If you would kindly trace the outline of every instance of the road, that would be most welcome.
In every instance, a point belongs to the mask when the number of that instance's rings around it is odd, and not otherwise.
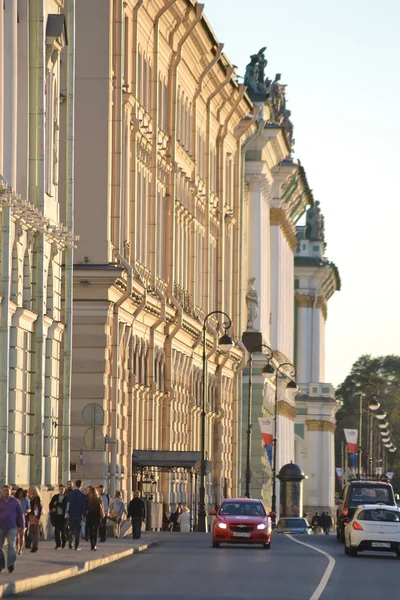
[[[342,544],[337,543],[335,536],[302,536],[295,539],[315,548],[302,545],[287,537],[276,535],[272,538],[271,551],[260,547],[226,546],[212,550],[209,536],[205,534],[170,534],[160,533],[160,544],[144,553],[78,577],[19,596],[24,599],[47,599],[62,600],[85,599],[108,600],[132,598],[139,600],[353,600],[375,600],[383,596],[396,598],[398,594],[400,560],[390,555],[365,555],[355,558],[344,556]]]

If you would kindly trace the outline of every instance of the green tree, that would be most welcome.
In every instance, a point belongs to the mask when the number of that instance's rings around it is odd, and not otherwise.
[[[374,384],[378,391],[380,401],[386,413],[389,424],[390,436],[395,446],[399,448],[398,452],[392,453],[388,452],[388,471],[394,471],[394,476],[392,482],[396,492],[400,492],[400,356],[394,355],[375,357],[368,355],[361,355],[353,365],[350,373],[337,390],[337,398],[343,402],[343,406],[337,414],[337,426],[335,440],[336,465],[341,466],[341,443],[343,439],[343,428],[350,428],[359,429],[359,405],[360,391],[363,385],[367,383]],[[374,393],[373,388],[366,387],[364,391],[365,395],[363,402],[363,428],[362,435],[363,465],[366,465],[367,431],[367,425],[368,401]],[[378,424],[375,418],[373,423]]]

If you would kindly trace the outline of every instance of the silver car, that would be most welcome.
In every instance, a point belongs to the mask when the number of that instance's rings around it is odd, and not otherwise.
[[[305,518],[292,517],[280,518],[275,529],[275,533],[290,534],[295,534],[310,535],[311,527]]]

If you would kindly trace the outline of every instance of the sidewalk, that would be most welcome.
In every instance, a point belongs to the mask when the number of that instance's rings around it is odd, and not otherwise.
[[[54,550],[54,540],[40,542],[37,554],[25,549],[22,556],[18,556],[14,572],[10,575],[6,568],[0,575],[0,598],[17,594],[55,583],[64,579],[79,575],[117,560],[130,556],[135,553],[143,551],[157,543],[157,533],[143,532],[141,540],[134,540],[129,537],[118,539],[110,538],[104,543],[99,543],[97,552],[90,551],[90,543],[83,540],[81,544],[81,551],[70,550],[67,545],[64,549]]]

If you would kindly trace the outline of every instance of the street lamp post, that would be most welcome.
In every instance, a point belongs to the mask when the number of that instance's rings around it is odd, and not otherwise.
[[[273,355],[271,348],[265,344],[259,344],[249,352],[249,383],[248,406],[247,433],[247,443],[246,466],[246,484],[245,497],[250,498],[251,463],[251,448],[252,426],[252,390],[253,382],[252,384],[253,364],[253,353],[263,348],[267,348],[269,352],[267,356],[268,363],[263,367],[262,372],[263,376],[267,377],[272,375],[274,372],[274,368],[269,363]]]
[[[367,383],[362,385],[360,390],[359,397],[359,430],[358,453],[358,458],[357,456],[358,464],[358,476],[361,477],[361,471],[362,449],[362,408],[363,392],[367,387],[371,387],[377,390],[376,385],[371,383]]]
[[[202,404],[201,421],[201,446],[200,469],[199,503],[198,516],[198,531],[202,532],[206,532],[206,516],[205,493],[205,479],[206,475],[205,470],[205,443],[206,421],[206,412],[208,391],[207,378],[206,332],[207,320],[213,315],[219,314],[225,316],[227,320],[223,325],[225,332],[219,339],[219,347],[223,350],[227,351],[231,349],[233,342],[231,338],[227,333],[232,324],[230,317],[222,311],[217,310],[208,313],[203,322],[202,338],[203,346],[202,360],[203,374]]]
[[[274,418],[274,427],[273,450],[273,460],[272,475],[273,479],[272,484],[272,512],[276,514],[276,473],[277,451],[277,415],[278,393],[278,376],[280,371],[283,367],[288,366],[292,367],[292,377],[291,381],[287,384],[287,388],[292,389],[297,389],[297,386],[294,379],[293,379],[296,375],[296,369],[294,365],[290,362],[285,362],[280,364],[277,368],[275,372],[275,395]]]

